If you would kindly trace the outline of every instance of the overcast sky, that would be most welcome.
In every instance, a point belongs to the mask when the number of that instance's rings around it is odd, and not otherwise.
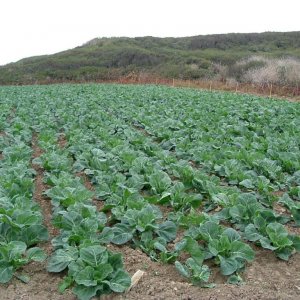
[[[36,55],[49,54],[76,47],[96,37],[126,36],[131,37],[141,36],[176,37],[218,33],[241,32],[288,31],[300,31],[300,0],[273,1],[265,0],[177,0],[82,0],[0,0],[0,65],[18,60],[22,58]]]

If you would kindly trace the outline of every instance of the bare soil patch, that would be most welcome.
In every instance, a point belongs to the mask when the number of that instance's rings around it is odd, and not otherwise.
[[[291,258],[289,262],[280,261],[269,251],[258,249],[256,260],[247,268],[243,276],[246,280],[245,284],[238,286],[227,284],[222,276],[213,269],[212,277],[212,281],[217,283],[216,287],[212,289],[203,289],[191,285],[180,276],[172,265],[168,265],[152,262],[145,254],[140,251],[125,246],[120,249],[124,256],[125,264],[126,268],[132,276],[138,269],[144,270],[146,273],[136,287],[131,290],[128,294],[116,296],[112,299],[191,299],[283,299],[300,299],[300,255],[298,254]]]
[[[296,254],[291,258],[289,262],[282,261],[276,258],[272,252],[261,249],[257,249],[257,256],[255,261],[248,267],[243,275],[245,282],[242,286],[238,286],[227,284],[221,275],[213,270],[212,281],[217,283],[216,287],[212,289],[205,289],[193,286],[189,283],[175,270],[174,266],[161,264],[162,263],[152,262],[148,256],[139,250],[135,250],[126,245],[120,247],[114,246],[110,246],[111,250],[124,254],[124,262],[127,271],[132,275],[138,270],[144,270],[145,274],[135,287],[128,293],[119,295],[115,294],[103,297],[100,299],[113,300],[129,299],[136,300],[144,299],[147,300],[170,299],[193,300],[202,299],[207,300],[228,299],[270,299],[300,299],[300,254]],[[43,264],[33,263],[26,266],[23,272],[31,276],[31,280],[27,285],[15,279],[8,285],[4,286],[0,286],[0,300],[17,300],[21,299],[26,300],[57,300],[74,300],[75,298],[68,289],[65,294],[61,295],[57,290],[57,285],[63,276],[50,274],[45,271]]]

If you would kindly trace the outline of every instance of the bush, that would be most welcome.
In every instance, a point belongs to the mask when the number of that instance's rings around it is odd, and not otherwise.
[[[249,82],[260,85],[268,84],[273,83],[271,84],[286,85],[295,85],[300,84],[300,61],[294,58],[288,58],[270,59],[264,58],[260,61],[265,61],[265,65],[263,67],[259,67],[249,70],[242,76],[244,81]]]

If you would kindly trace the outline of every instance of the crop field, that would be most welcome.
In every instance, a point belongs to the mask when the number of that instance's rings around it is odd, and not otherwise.
[[[300,104],[254,96],[150,85],[144,86],[101,84],[69,85],[0,87],[0,300],[78,299],[87,300],[99,295],[105,299],[300,299],[300,204]],[[132,276],[139,270],[140,277]]]

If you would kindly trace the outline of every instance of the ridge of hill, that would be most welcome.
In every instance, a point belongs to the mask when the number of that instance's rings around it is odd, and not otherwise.
[[[297,62],[300,58],[300,31],[292,32],[237,33],[194,36],[190,37],[172,38],[143,37],[131,38],[124,37],[116,38],[96,38],[76,48],[54,54],[25,58],[15,63],[11,63],[0,67],[0,84],[24,84],[49,81],[83,81],[106,80],[116,80],[125,76],[144,76],[149,75],[164,78],[193,79],[220,79],[224,76],[239,81],[245,80],[241,75],[248,71],[266,65],[266,59],[292,58]]]

